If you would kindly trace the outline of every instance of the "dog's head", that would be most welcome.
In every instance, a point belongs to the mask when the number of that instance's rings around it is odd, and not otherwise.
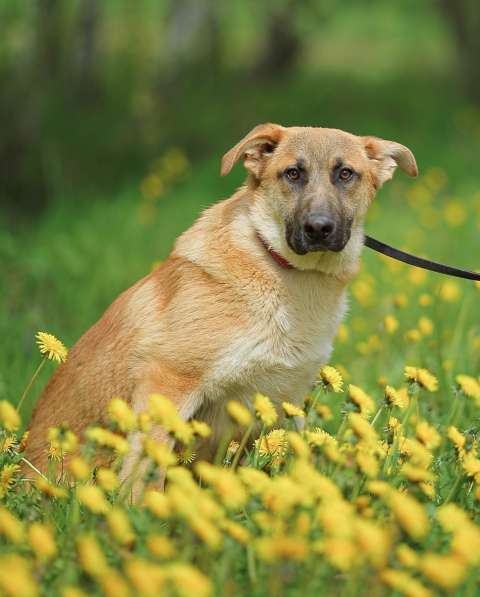
[[[288,249],[298,256],[313,253],[342,252],[347,245],[354,229],[360,229],[368,207],[376,192],[393,174],[397,166],[412,177],[418,174],[415,158],[409,149],[398,143],[373,137],[361,137],[336,129],[306,127],[284,127],[274,124],[263,124],[256,127],[223,157],[221,173],[225,175],[230,171],[236,162],[242,159],[249,174],[249,184],[254,191],[252,195],[256,211],[272,221],[280,230]],[[272,244],[274,239],[265,239]],[[281,246],[274,247],[281,250]]]

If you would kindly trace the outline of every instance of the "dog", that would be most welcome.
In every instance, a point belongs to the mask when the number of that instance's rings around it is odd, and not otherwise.
[[[286,127],[270,123],[257,126],[222,157],[221,174],[226,176],[240,159],[249,173],[245,184],[231,197],[210,207],[176,242],[170,256],[150,274],[122,293],[72,348],[65,363],[58,368],[41,395],[31,421],[25,457],[41,470],[47,469],[45,437],[49,428],[65,422],[78,435],[89,425],[104,421],[108,402],[115,396],[123,397],[137,413],[145,410],[150,394],[163,394],[174,402],[182,419],[203,419],[214,431],[200,451],[203,458],[211,458],[229,421],[225,408],[226,399],[235,399],[250,407],[255,393],[260,392],[278,404],[286,400],[300,405],[321,365],[328,362],[335,334],[346,311],[346,286],[358,271],[364,240],[363,225],[366,213],[378,189],[392,177],[397,166],[411,177],[419,174],[413,152],[399,143],[369,136],[363,137],[336,129],[309,127]],[[142,438],[138,431],[123,464],[122,477],[126,478],[142,454]],[[153,428],[153,438],[167,443],[171,441],[160,428]]]

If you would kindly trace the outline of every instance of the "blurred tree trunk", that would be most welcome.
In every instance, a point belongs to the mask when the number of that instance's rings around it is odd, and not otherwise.
[[[471,99],[476,102],[480,102],[480,2],[477,0],[438,0],[442,12],[454,36],[459,56],[460,65],[460,69],[465,89]]]
[[[35,53],[39,78],[45,80],[54,80],[60,75],[62,64],[62,4],[61,0],[37,0],[37,4],[35,28]]]
[[[300,39],[295,27],[295,11],[296,9],[294,0],[288,0],[277,4],[272,4],[272,12],[268,16],[265,33],[264,54],[260,59],[255,70],[260,76],[274,77],[289,71],[295,64],[299,56],[302,46]]]
[[[196,71],[201,67],[203,74],[216,76],[220,66],[221,58],[220,29],[218,21],[218,6],[214,0],[171,0],[167,14],[167,36],[166,40],[167,66],[167,78],[171,81],[176,81],[187,72]]]
[[[78,89],[82,97],[87,98],[96,96],[98,81],[98,44],[99,32],[100,10],[98,0],[80,0],[78,12],[76,32],[77,40],[74,57],[77,83]]]

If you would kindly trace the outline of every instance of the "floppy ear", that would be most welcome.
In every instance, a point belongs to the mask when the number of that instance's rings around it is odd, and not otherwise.
[[[279,125],[270,123],[266,123],[257,126],[251,131],[238,143],[223,156],[221,166],[221,175],[223,176],[229,173],[235,164],[241,159],[243,159],[245,168],[256,177],[258,177],[263,162],[273,151],[284,134],[285,128]]]
[[[364,137],[363,140],[367,154],[371,161],[376,187],[380,188],[384,183],[392,178],[396,168],[398,166],[408,175],[414,177],[418,175],[418,170],[415,158],[412,152],[406,147],[398,143],[392,141],[388,141],[375,137]]]

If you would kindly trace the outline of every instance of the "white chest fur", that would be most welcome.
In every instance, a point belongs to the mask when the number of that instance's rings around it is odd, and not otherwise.
[[[232,338],[207,376],[202,390],[206,399],[217,399],[226,396],[247,401],[254,391],[264,393],[276,401],[283,400],[298,402],[302,399],[319,366],[328,361],[331,352],[333,339],[345,311],[345,293],[342,285],[333,278],[313,272],[286,271],[281,274],[282,286],[261,297],[252,297],[247,307],[252,314],[248,328],[240,330]]]

